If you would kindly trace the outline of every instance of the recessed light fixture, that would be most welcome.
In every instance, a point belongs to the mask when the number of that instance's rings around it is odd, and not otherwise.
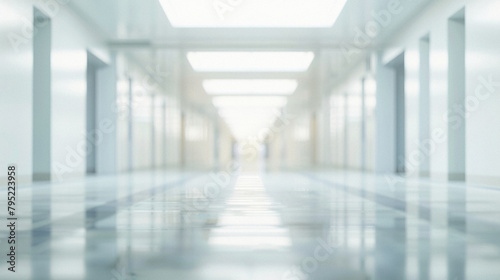
[[[307,71],[314,58],[314,52],[188,52],[187,57],[189,62],[195,71],[202,72],[302,72]]]
[[[290,95],[294,93],[298,84],[296,80],[290,79],[212,79],[203,81],[203,86],[206,92],[211,95]]]
[[[217,111],[220,117],[225,119],[234,118],[238,119],[245,118],[266,117],[264,118],[277,117],[281,116],[281,107],[264,107],[260,108],[248,107],[243,108],[235,107],[225,107],[227,108],[222,108]]]
[[[284,107],[287,102],[287,98],[279,96],[268,96],[264,97],[250,96],[220,96],[213,98],[213,103],[215,107],[220,108],[227,108],[236,107],[240,108],[253,107]]]
[[[201,28],[206,27],[278,27],[321,28],[331,27],[335,22],[343,8],[347,0],[317,0],[313,1],[301,0],[212,0],[159,0],[159,1],[173,27],[179,27]]]

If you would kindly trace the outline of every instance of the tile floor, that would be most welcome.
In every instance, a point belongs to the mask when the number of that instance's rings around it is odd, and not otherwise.
[[[91,279],[116,280],[135,279],[212,280],[351,280],[363,279],[394,280],[413,279],[460,280],[465,279],[500,280],[500,188],[440,183],[427,180],[408,180],[350,172],[329,171],[256,173],[240,173],[230,176],[226,173],[205,174],[173,172],[145,172],[108,177],[95,177],[52,184],[23,185],[18,189],[17,273],[7,271],[7,212],[0,210],[0,279]],[[0,199],[0,209],[6,209],[6,199]],[[2,197],[6,198],[6,189],[2,188]]]

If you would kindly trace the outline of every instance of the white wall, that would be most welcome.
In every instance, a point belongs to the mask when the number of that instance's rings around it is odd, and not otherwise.
[[[401,53],[405,53],[405,114],[405,150],[407,174],[411,176],[428,175],[435,179],[445,180],[449,176],[448,167],[449,163],[448,144],[448,129],[451,121],[447,118],[449,98],[448,79],[448,19],[466,5],[467,73],[468,95],[474,95],[474,91],[478,86],[478,77],[495,73],[496,63],[486,63],[482,61],[496,61],[499,57],[494,55],[498,42],[493,35],[499,22],[490,11],[494,9],[495,1],[488,0],[478,1],[458,1],[444,0],[431,3],[413,20],[383,44],[375,62],[376,81],[372,82],[377,87],[376,102],[376,110],[365,107],[365,163],[368,170],[375,170],[379,172],[395,172],[394,133],[393,96],[388,93],[394,85],[394,78],[390,73],[388,63]],[[352,112],[359,89],[355,87],[363,77],[370,77],[371,73],[363,69],[354,69],[333,89],[331,100],[331,125],[332,161],[335,166],[359,169],[361,157],[357,153],[360,144],[359,123]],[[496,149],[484,138],[475,135],[486,135],[494,113],[495,103],[487,102],[484,109],[470,117],[467,123],[466,147],[467,151],[467,172],[469,180],[486,181],[498,176],[493,172],[498,156],[485,151]],[[421,58],[421,48],[422,38],[429,36],[429,96],[427,108],[421,108],[422,97],[420,92],[427,90],[422,83]],[[492,56],[479,58],[478,53]],[[347,119],[343,121],[345,111],[347,109]],[[486,153],[491,160],[483,160]],[[484,20],[482,14],[491,15]],[[487,22],[490,28],[483,28]],[[349,106],[342,106],[345,101]],[[479,34],[490,34],[479,37]],[[432,146],[429,150],[429,141]]]
[[[363,111],[362,102],[361,75],[360,76],[354,77],[349,81],[349,85],[346,89],[347,107],[346,121],[347,129],[347,167],[350,169],[354,169],[358,170],[362,168],[361,148],[363,144],[362,139],[362,109]]]
[[[152,114],[151,110],[152,104],[152,96],[153,92],[147,91],[140,85],[140,78],[134,76],[133,91],[134,97],[133,101],[135,105],[133,109],[132,123],[133,129],[133,166],[134,170],[149,169],[151,167],[153,147],[151,146],[153,134],[152,125]]]
[[[165,97],[161,95],[156,95],[154,102],[154,114],[153,118],[154,126],[154,148],[155,152],[154,157],[153,167],[156,168],[164,167],[166,164],[165,160],[166,158],[166,143],[164,142],[166,139],[166,108]]]
[[[295,169],[312,167],[313,161],[313,153],[314,145],[318,145],[318,141],[315,143],[314,130],[310,128],[313,121],[312,115],[305,110],[300,113],[286,113],[282,115],[284,122],[278,121],[271,129],[271,133],[267,140],[269,151],[268,167],[272,169],[279,168],[286,168]]]
[[[407,176],[414,177],[419,175],[420,160],[419,153],[419,100],[419,94],[420,90],[419,83],[419,41],[415,41],[408,45],[405,51],[405,133],[405,156],[406,160],[405,164],[405,168]]]
[[[409,158],[419,153],[420,157],[428,157],[430,164],[430,176],[435,179],[446,180],[448,176],[448,130],[448,121],[446,115],[448,107],[448,19],[465,5],[465,1],[455,1],[446,0],[433,2],[407,26],[399,31],[384,47],[382,63],[387,63],[400,52],[405,51],[406,73],[406,138],[406,163],[410,174],[418,174],[422,158],[417,157]],[[434,143],[431,152],[421,152],[423,144],[419,129],[421,119],[419,106],[420,94],[420,77],[419,42],[429,33],[430,43],[430,107],[429,111],[430,117],[430,140]],[[379,79],[377,83],[383,83]],[[383,100],[377,100],[378,104]]]
[[[387,44],[383,55],[386,62],[398,52],[405,51],[406,66],[407,130],[406,141],[408,158],[413,152],[424,149],[423,141],[430,140],[434,147],[429,153],[421,152],[421,156],[429,158],[431,179],[446,180],[450,174],[448,168],[450,155],[448,151],[448,142],[455,139],[449,139],[448,129],[451,125],[458,124],[466,127],[466,181],[476,183],[500,184],[500,176],[496,167],[499,163],[500,151],[497,147],[500,137],[500,132],[496,128],[500,120],[498,113],[500,99],[496,93],[500,90],[497,84],[484,82],[491,80],[500,81],[499,70],[500,55],[498,51],[500,44],[497,36],[500,24],[496,11],[500,8],[498,1],[492,0],[466,1],[446,1],[433,2],[414,20]],[[449,75],[448,54],[448,38],[448,19],[463,7],[466,8],[465,22],[466,34],[466,85],[467,103],[466,107],[467,117],[461,120],[448,118],[448,102],[449,96],[448,79]],[[428,111],[418,108],[421,90],[419,68],[419,46],[421,38],[429,34],[430,78],[430,95]],[[426,121],[426,112],[430,115],[429,137],[422,136],[416,128]],[[412,169],[417,172],[421,168],[418,159]],[[413,161],[410,157],[406,161]]]
[[[181,130],[181,113],[179,104],[178,100],[172,97],[167,97],[167,154],[167,166],[177,166],[180,162],[180,158],[181,154],[180,150]]]
[[[384,67],[399,54],[405,52],[405,95],[406,125],[405,145],[407,176],[429,176],[434,179],[447,180],[449,176],[450,155],[448,150],[449,142],[456,139],[449,139],[448,130],[455,122],[448,117],[450,97],[448,82],[450,69],[448,64],[449,36],[449,18],[466,6],[466,65],[467,105],[466,133],[466,172],[468,182],[500,184],[500,176],[496,167],[499,163],[500,151],[497,146],[500,139],[500,130],[496,129],[500,121],[498,110],[500,103],[500,73],[500,42],[497,35],[500,28],[500,21],[496,13],[500,8],[497,0],[463,1],[443,0],[431,3],[416,17],[383,45],[375,70],[377,81],[371,81],[377,88],[377,100],[372,100],[371,107],[365,107],[365,159],[367,169],[382,172],[392,172],[396,169],[391,163],[393,157],[394,141],[393,122],[395,116],[390,114],[394,104],[387,94],[394,81],[390,73],[384,73]],[[361,165],[360,148],[360,122],[357,110],[360,80],[371,75],[367,70],[355,68],[333,88],[330,99],[330,155],[333,166],[359,169]],[[427,92],[425,74],[422,70],[426,62],[420,58],[427,55],[422,47],[422,39],[429,37],[429,87]],[[319,150],[318,154],[326,154]]]
[[[181,71],[181,67],[179,63],[181,52],[174,50],[168,50],[165,59],[168,63],[166,65],[168,73],[167,82],[164,86],[166,90],[167,117],[166,121],[167,125],[166,130],[167,135],[166,160],[166,165],[170,167],[177,166],[180,164],[181,160],[180,158],[181,154],[181,109],[180,100],[181,92],[180,87]]]
[[[51,149],[53,166],[58,163],[67,165],[72,169],[63,177],[83,176],[85,172],[85,153],[81,153],[86,144],[86,81],[87,59],[87,50],[90,50],[104,62],[109,63],[110,59],[103,38],[96,33],[68,7],[61,6],[60,10],[52,16],[52,136],[52,144]],[[70,158],[74,151],[79,155],[72,167]]]
[[[363,161],[367,163],[367,153],[363,158],[362,145],[370,152],[367,147],[371,147],[373,143],[373,122],[371,127],[366,125],[373,116],[373,105],[363,107],[363,79],[368,75],[365,63],[361,63],[352,70],[352,72],[343,79],[342,83],[339,84],[332,90],[330,98],[330,104],[332,111],[330,130],[331,135],[332,159],[333,165],[339,168],[345,168],[357,170],[361,170],[363,166]],[[365,129],[365,138],[363,141],[363,129]],[[365,126],[362,125],[365,121]]]
[[[185,165],[189,168],[208,168],[212,166],[214,158],[213,139],[213,122],[216,120],[192,109],[185,110]]]
[[[330,102],[332,110],[331,133],[332,137],[331,140],[332,154],[331,152],[333,166],[339,168],[343,168],[345,165],[344,155],[345,151],[345,138],[346,122],[345,118],[346,114],[346,108],[345,93],[339,92],[331,95],[331,102]]]
[[[443,133],[446,140],[448,136],[447,118],[444,117],[448,108],[447,104],[448,98],[448,71],[447,62],[448,58],[447,51],[448,46],[447,41],[447,19],[440,17],[439,21],[435,23],[430,33],[430,122],[431,138],[434,133]],[[435,152],[430,153],[430,176],[435,179],[446,180],[448,171],[448,142],[439,140],[436,146]]]
[[[364,99],[364,111],[365,133],[365,167],[366,171],[374,171],[375,167],[375,143],[376,121],[375,117],[376,103],[376,81],[373,76],[373,73],[370,73],[365,76],[364,83],[365,96]]]
[[[294,168],[301,167],[306,167],[313,164],[311,156],[312,155],[313,147],[312,141],[314,138],[312,134],[314,132],[311,128],[311,123],[312,119],[310,114],[303,114],[294,120],[293,121],[293,125],[286,129],[283,133],[286,142],[286,163]],[[322,147],[329,147],[327,145]],[[321,127],[317,128],[321,130]],[[321,156],[321,150],[319,154]]]
[[[120,56],[118,66],[117,98],[118,106],[118,159],[119,171],[129,171],[129,153],[132,152],[132,170],[140,170],[170,166],[177,166],[180,162],[180,128],[181,122],[178,83],[178,72],[173,65],[176,58],[174,53],[169,53],[166,58],[172,60],[172,64],[169,64],[168,68],[153,69],[158,72],[151,73],[143,69],[131,59],[125,56]],[[129,100],[129,80],[132,80],[132,100]],[[128,139],[130,128],[132,133],[132,148]],[[164,105],[166,109],[165,114],[163,110]],[[162,147],[165,140],[166,146]],[[129,123],[131,120],[131,128]]]
[[[0,5],[0,32],[9,36],[1,36],[0,55],[2,62],[0,66],[0,99],[0,109],[7,118],[0,119],[0,143],[1,165],[16,164],[23,182],[31,182],[32,166],[33,129],[32,111],[33,101],[32,83],[33,77],[33,35],[30,30],[33,25],[33,7],[37,7],[51,18],[52,33],[51,86],[51,145],[52,173],[53,180],[63,180],[73,177],[80,177],[85,175],[86,139],[86,86],[87,50],[109,65],[114,62],[113,55],[107,50],[105,38],[62,1],[58,2],[52,1],[48,10],[44,1],[2,1]],[[169,61],[169,80],[162,85],[145,83],[144,78],[151,74],[138,67],[128,56],[120,55],[116,58],[117,92],[116,99],[98,103],[99,111],[105,115],[112,120],[110,137],[115,138],[116,153],[109,153],[112,158],[104,160],[108,165],[107,172],[112,172],[113,162],[117,162],[117,171],[127,171],[128,167],[128,119],[133,119],[133,149],[134,154],[133,169],[141,169],[171,165],[178,165],[180,153],[180,104],[177,97],[180,93],[178,84],[179,74],[177,61],[179,53],[175,51],[168,51],[165,59]],[[157,106],[153,111],[152,94],[155,94],[155,105],[162,106],[164,100],[167,104],[166,116],[159,113],[162,111]],[[128,78],[132,78],[133,92],[132,104],[128,98]],[[167,137],[167,149],[160,151],[164,133]],[[106,86],[106,90],[114,90],[114,86]],[[153,149],[156,153],[154,164],[152,154]],[[165,163],[162,153],[167,155]],[[128,115],[130,107],[133,115]],[[105,147],[110,148],[108,140]],[[166,123],[167,127],[161,127]]]
[[[18,165],[19,173],[26,181],[30,181],[32,170],[32,83],[33,74],[32,55],[33,35],[36,36],[36,29],[33,33],[33,6],[37,7],[51,18],[52,34],[52,85],[51,102],[52,106],[51,141],[51,156],[53,165],[52,174],[57,179],[58,175],[65,177],[79,176],[83,175],[85,168],[85,109],[87,48],[91,50],[105,61],[109,61],[109,56],[105,49],[102,38],[96,33],[70,9],[63,4],[56,5],[48,9],[44,2],[34,1],[3,1],[0,8],[2,15],[0,21],[0,30],[9,36],[2,36],[2,41],[0,53],[3,62],[0,68],[1,79],[0,84],[2,100],[2,113],[10,118],[4,118],[0,123],[1,138],[0,153],[5,156],[0,159],[4,166],[13,163]],[[62,166],[58,174],[54,174],[56,162]]]
[[[470,112],[466,127],[466,177],[469,182],[477,183],[500,184],[500,174],[498,170],[500,163],[500,132],[498,128],[500,124],[500,42],[499,32],[500,28],[500,18],[497,13],[500,9],[500,2],[496,0],[479,0],[475,1],[468,1],[466,11],[466,93]],[[484,82],[491,79],[496,83],[492,86]]]
[[[0,121],[0,167],[5,170],[9,164],[16,164],[18,168],[18,177],[25,182],[31,181],[32,165],[32,64],[32,41],[26,28],[32,25],[33,13],[31,3],[24,1],[1,1],[0,6],[0,33],[7,36],[0,36],[0,54],[2,62],[0,67],[0,111],[3,115]],[[21,43],[17,49],[11,44],[11,39]],[[2,172],[0,178],[5,177]]]
[[[117,105],[116,109],[117,113],[117,139],[122,140],[117,142],[117,159],[118,167],[117,165],[118,172],[124,172],[129,170],[129,164],[128,160],[129,152],[130,147],[128,139],[129,127],[129,112],[130,108],[129,95],[129,82],[127,77],[123,76],[121,68],[123,67],[123,60],[121,57],[118,61],[119,68],[118,72],[117,91]]]

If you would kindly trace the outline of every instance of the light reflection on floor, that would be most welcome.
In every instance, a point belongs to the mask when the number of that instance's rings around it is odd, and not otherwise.
[[[17,263],[17,274],[8,273],[6,261],[0,262],[0,279],[106,279],[245,280],[366,279],[389,280],[416,279],[458,280],[465,279],[498,280],[500,274],[500,189],[460,184],[449,184],[420,180],[399,180],[395,183],[382,177],[351,172],[332,172],[236,174],[227,186],[204,191],[214,180],[207,174],[170,172],[148,172],[112,177],[98,177],[70,181],[59,184],[22,185],[18,196],[19,216]],[[2,227],[0,238],[0,253],[5,256],[7,231]],[[0,200],[0,209],[5,209],[5,200]],[[0,212],[0,220],[5,220],[5,212]]]
[[[211,231],[208,243],[215,248],[228,247],[229,250],[239,250],[243,248],[255,250],[274,250],[291,246],[291,240],[287,228],[284,228],[279,213],[270,209],[273,205],[273,203],[267,194],[260,176],[256,175],[240,175],[237,180],[231,195],[226,202],[226,207],[223,213],[220,214],[219,220],[215,228]]]

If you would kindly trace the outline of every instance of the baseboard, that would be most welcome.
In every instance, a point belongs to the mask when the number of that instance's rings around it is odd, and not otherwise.
[[[420,171],[419,173],[419,177],[422,178],[430,178],[431,174],[429,171]]]
[[[456,181],[465,182],[466,178],[466,177],[465,173],[449,173],[448,176],[448,180],[451,181]]]
[[[443,173],[431,172],[430,175],[430,179],[438,181],[448,181],[448,173]]]
[[[500,177],[488,176],[468,175],[467,176],[467,180],[466,178],[467,183],[474,184],[482,185],[495,186],[500,187]]]
[[[32,177],[33,178],[33,182],[38,182],[51,181],[51,174],[49,173],[34,173]]]

